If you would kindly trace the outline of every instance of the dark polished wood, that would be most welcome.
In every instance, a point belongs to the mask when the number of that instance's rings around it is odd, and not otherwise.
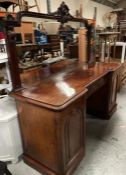
[[[7,28],[9,29],[5,31],[6,33],[6,43],[7,47],[8,61],[11,75],[12,85],[13,89],[20,89],[21,87],[21,83],[20,74],[18,66],[18,60],[16,52],[15,33],[14,35],[13,28]]]
[[[71,173],[80,161],[84,155],[85,151],[85,145],[84,143],[85,139],[84,115],[85,117],[84,111],[84,107],[85,101],[83,96],[77,100],[67,107],[60,111],[49,110],[45,108],[27,102],[21,101],[17,101],[17,104],[19,113],[19,117],[22,134],[24,150],[24,161],[31,165],[42,173],[45,173],[51,175],[53,174],[58,175],[67,174]]]
[[[116,109],[116,99],[117,89],[116,89],[119,67],[120,69],[120,64],[116,63],[100,63],[95,65],[95,67],[86,70],[84,65],[72,60],[66,60],[44,68],[40,68],[27,71],[21,75],[22,85],[22,90],[12,93],[12,96],[16,99],[21,131],[22,135],[24,151],[24,161],[42,173],[49,175],[70,175],[84,156],[85,152],[85,125],[86,109],[90,114],[94,114],[102,119],[108,119]]]
[[[92,68],[90,68],[87,70],[84,69],[84,65],[80,64],[77,63],[79,62],[73,62],[73,67],[71,63],[71,68],[69,68],[70,61],[69,60],[67,64],[67,60],[64,62],[58,63],[55,65],[48,67],[47,66],[43,72],[44,73],[37,73],[37,77],[33,73],[27,80],[26,76],[21,76],[26,78],[22,78],[24,83],[25,89],[23,89],[17,92],[15,92],[15,96],[18,98],[24,97],[28,101],[33,101],[41,106],[43,106],[57,110],[61,108],[68,103],[68,104],[75,99],[81,95],[85,94],[87,90],[86,86],[87,87],[90,86],[95,82],[105,75],[108,77],[106,79],[112,76],[114,74],[110,73],[114,68],[119,67],[120,67],[120,64],[116,63],[101,63]],[[64,65],[64,63],[66,65],[66,69]],[[58,73],[59,69],[61,71]],[[28,85],[28,88],[25,87]],[[63,69],[61,68],[63,65]],[[54,74],[53,76],[51,75]],[[31,81],[31,86],[30,84]],[[54,94],[56,95],[51,95]]]
[[[17,51],[19,55],[23,52],[35,50],[40,49],[50,49],[51,45],[52,44],[48,43],[46,44],[39,45],[37,44],[16,44],[16,51]]]
[[[79,53],[78,48],[78,43],[74,44],[70,44],[68,45],[69,55],[70,58],[78,58]]]
[[[104,82],[101,83],[101,87],[98,89],[97,83],[95,86],[94,84],[94,89],[98,90],[87,99],[87,113],[91,114],[98,117],[98,116],[102,119],[109,119],[116,110],[117,105],[116,102],[117,83],[119,74],[116,72],[109,72],[109,74],[105,77],[100,80]]]
[[[21,26],[21,21],[23,17],[41,18],[55,20],[65,22],[72,21],[82,23],[87,29],[87,31],[89,27],[90,29],[90,24],[88,24],[88,19],[82,18],[76,18],[70,15],[64,15],[66,16],[61,15],[57,15],[53,13],[51,14],[36,13],[34,12],[23,11],[16,13],[16,15],[14,18],[13,16],[9,14],[6,19],[2,19],[0,20],[4,21],[5,31],[6,29],[6,35],[8,35],[6,39],[7,39],[7,44],[9,59],[11,74],[12,81],[13,87],[13,91],[15,91],[20,88],[21,88],[21,84],[20,75],[18,67],[18,59],[16,51],[16,44],[15,42],[16,34],[14,31],[14,27],[18,27]],[[89,53],[90,49],[89,51],[90,45],[90,37],[88,37],[87,39],[88,47],[87,45],[88,51]],[[89,65],[90,63],[90,57],[89,59]],[[11,31],[11,36],[9,36],[10,34]],[[13,33],[13,38],[12,36]],[[90,35],[89,33],[88,36]],[[15,73],[16,71],[16,75]]]
[[[10,15],[5,22],[6,33],[8,42],[7,43],[9,58],[10,68],[13,86],[13,93],[10,94],[16,99],[22,137],[24,152],[24,161],[42,173],[49,175],[71,175],[74,170],[85,154],[85,121],[86,111],[92,114],[108,119],[113,113],[116,108],[116,84],[118,76],[118,69],[120,68],[120,64],[116,63],[105,63],[97,64],[93,67],[85,70],[85,65],[80,64],[76,61],[70,60],[62,61],[53,65],[28,71],[20,75],[18,67],[18,60],[15,50],[16,52],[14,29],[15,26],[20,26],[21,22],[21,18],[25,16],[30,17],[53,19],[63,22],[70,21],[74,21],[84,23],[87,29],[89,30],[88,20],[84,19],[78,19],[71,16],[67,13],[65,16],[59,15],[45,14],[30,12],[19,12],[14,20]],[[88,52],[90,51],[89,47],[90,43],[90,37],[88,37]],[[90,57],[88,60],[88,65],[90,62]]]

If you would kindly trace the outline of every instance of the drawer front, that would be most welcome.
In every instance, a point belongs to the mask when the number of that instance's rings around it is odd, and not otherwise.
[[[87,94],[87,98],[91,96],[92,94],[103,86],[104,86],[107,81],[105,78],[106,77],[103,77],[99,79],[93,83],[88,86],[87,87],[88,91]]]

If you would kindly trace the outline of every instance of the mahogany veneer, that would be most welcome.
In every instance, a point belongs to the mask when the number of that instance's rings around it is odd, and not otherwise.
[[[94,67],[87,70],[84,69],[84,65],[72,60],[66,60],[48,67],[31,70],[21,75],[22,83],[22,89],[12,94],[16,99],[23,142],[24,152],[24,161],[42,173],[49,175],[70,175],[83,157],[85,153],[85,123],[86,111],[103,119],[108,119],[116,109],[116,100],[118,71],[120,66],[118,63],[99,63]]]
[[[85,70],[85,66],[71,60],[67,60],[41,69],[29,71],[20,76],[18,66],[18,59],[16,53],[16,48],[14,27],[20,27],[22,16],[59,20],[57,21],[64,23],[68,21],[82,22],[88,31],[87,44],[88,66],[94,65],[95,60],[91,58],[90,45],[92,25],[88,24],[88,19],[75,18],[69,14],[68,7],[65,11],[63,6],[61,5],[55,13],[49,14],[44,14],[24,11],[17,13],[15,20],[10,16],[4,21],[7,47],[8,57],[13,88],[12,96],[16,99],[22,137],[24,152],[24,161],[44,174],[51,175],[71,175],[77,165],[83,157],[85,152],[85,121],[86,111],[103,119],[109,119],[116,109],[116,100],[118,71],[120,67],[120,64],[116,63],[97,64],[95,67]]]

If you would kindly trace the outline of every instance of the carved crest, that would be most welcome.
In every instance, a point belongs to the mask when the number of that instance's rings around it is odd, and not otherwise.
[[[69,13],[69,9],[67,5],[66,5],[64,1],[63,1],[60,6],[57,10],[56,12],[50,13],[50,14],[55,16],[59,18],[58,21],[62,23],[64,23],[68,22],[68,20],[72,19],[70,18],[75,18]]]

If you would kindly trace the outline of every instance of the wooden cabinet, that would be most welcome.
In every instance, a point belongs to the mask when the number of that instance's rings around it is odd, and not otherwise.
[[[122,66],[121,77],[121,86],[125,84],[126,84],[126,61],[125,61]]]
[[[0,17],[5,17],[7,14],[5,11],[0,11]],[[16,15],[16,13],[11,13],[11,14],[14,18]]]
[[[22,44],[31,43],[35,44],[33,43],[35,43],[34,34],[34,24],[31,22],[21,22],[21,27],[15,27],[15,29],[14,29],[17,34],[21,34],[22,40]]]
[[[56,52],[60,51],[60,36],[58,35],[48,35],[48,41],[51,45],[51,48],[53,55],[55,51]]]
[[[99,116],[103,119],[109,119],[115,111],[117,107],[116,98],[117,94],[118,80],[119,73],[119,69],[115,71],[116,72],[110,71],[109,74],[96,83],[95,82],[95,86],[93,88],[93,84],[88,87],[89,91],[88,93],[89,98],[87,100],[87,113],[94,115]],[[92,91],[90,90],[91,88],[92,90]],[[93,93],[90,92],[94,91],[93,92]]]
[[[67,174],[71,174],[84,155],[85,151],[85,125],[84,127],[85,110],[84,106],[85,102],[84,97],[81,97],[66,108],[62,110],[58,111],[44,108],[33,104],[22,101],[17,100],[17,105],[19,113],[19,119],[21,127],[23,141],[24,149],[24,161],[41,172],[50,175],[54,174],[55,175]]]
[[[120,90],[125,83],[126,85],[126,62],[125,60],[123,64],[122,62],[120,69],[118,71],[118,77],[117,88],[119,92]],[[120,60],[118,59],[114,59],[111,61],[115,62],[119,62],[120,64]]]
[[[84,155],[85,151],[85,113],[86,109],[100,117],[106,119],[110,118],[116,108],[116,103],[114,94],[110,99],[111,88],[116,91],[115,86],[112,85],[113,81],[110,81],[116,71],[121,65],[117,63],[102,63],[86,70],[85,69],[83,64],[75,61],[72,62],[67,59],[61,62],[41,69],[35,73],[33,72],[20,76],[18,70],[18,62],[15,51],[16,49],[13,34],[7,28],[7,34],[9,58],[13,85],[13,92],[11,94],[16,100],[23,142],[24,156],[24,161],[42,173],[49,175],[71,175]],[[38,18],[44,16],[43,14],[38,14]],[[87,98],[87,92],[90,91],[89,95]],[[112,108],[108,107],[111,102]],[[72,18],[72,20],[78,21],[77,19]],[[83,19],[78,20],[82,23]],[[37,16],[37,14],[31,13],[33,14]]]
[[[41,69],[31,72],[22,74],[23,86],[21,90],[16,91],[12,94],[16,100],[23,142],[24,154],[24,161],[31,166],[44,174],[51,175],[71,175],[73,171],[85,154],[85,125],[86,109],[90,114],[94,114],[102,119],[109,119],[116,110],[116,96],[117,92],[116,88],[117,82],[117,71],[120,67],[120,65],[116,63],[100,64],[96,67],[84,70],[83,66],[72,60],[65,60],[54,65],[48,66],[45,70]]]

